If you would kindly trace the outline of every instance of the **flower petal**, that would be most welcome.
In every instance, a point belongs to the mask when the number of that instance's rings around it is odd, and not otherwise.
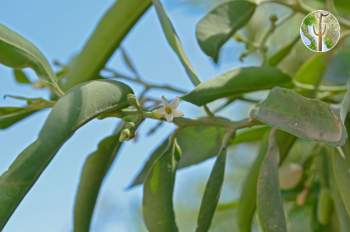
[[[179,104],[179,100],[180,101],[179,97],[176,97],[169,105],[171,106],[173,110],[177,108]]]
[[[166,114],[164,115],[167,121],[169,122],[173,121],[174,116],[172,115],[174,114]]]
[[[162,98],[162,102],[163,106],[167,106],[169,104],[167,98],[164,96],[160,97]]]
[[[154,112],[161,115],[165,115],[166,114],[165,111],[164,107],[160,107],[162,108],[155,109]]]
[[[180,117],[184,116],[184,113],[180,111],[174,111],[173,114],[174,119],[176,117]]]

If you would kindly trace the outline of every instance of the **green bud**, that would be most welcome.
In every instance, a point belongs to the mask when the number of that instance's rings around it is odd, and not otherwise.
[[[36,89],[42,89],[47,87],[47,83],[46,83],[43,81],[40,80],[32,84],[32,87]]]
[[[125,123],[125,128],[130,129],[131,129],[135,128],[135,123],[130,121],[129,121]]]
[[[129,140],[131,137],[131,131],[128,129],[123,129],[120,134],[119,141],[121,142]]]
[[[274,23],[278,20],[278,17],[275,15],[271,15],[270,17],[270,21]]]
[[[235,35],[234,38],[237,42],[243,42],[243,38],[239,35]]]
[[[130,105],[137,107],[141,106],[140,105],[138,101],[138,100],[134,94],[128,94],[127,97],[127,99]]]

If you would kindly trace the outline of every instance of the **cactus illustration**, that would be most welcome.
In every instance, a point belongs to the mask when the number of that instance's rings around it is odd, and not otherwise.
[[[318,41],[317,46],[317,50],[319,51],[323,51],[323,38],[326,33],[327,29],[327,24],[324,24],[323,26],[323,18],[328,16],[330,14],[327,12],[320,12],[318,18],[318,28],[317,32],[316,29],[314,25],[313,26],[313,31],[314,33],[317,37]]]

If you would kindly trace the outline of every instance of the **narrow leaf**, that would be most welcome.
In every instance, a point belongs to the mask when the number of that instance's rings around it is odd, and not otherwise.
[[[69,67],[69,71],[67,77],[67,81],[64,85],[65,89],[68,89],[77,84],[90,80],[94,80],[105,66],[107,62],[114,52],[120,45],[121,42],[148,8],[151,4],[151,0],[118,0],[110,7],[98,23],[95,29],[81,51],[71,63]]]
[[[191,81],[194,85],[199,85],[200,81],[195,72],[181,44],[181,42],[175,30],[160,1],[161,0],[152,0],[153,3],[155,7],[157,14],[162,26],[163,31],[168,42],[170,46],[176,54],[184,67]]]
[[[252,222],[254,215],[256,207],[257,186],[257,182],[261,165],[266,156],[268,145],[268,138],[266,132],[261,142],[258,154],[252,166],[251,167],[247,176],[243,183],[242,191],[240,197],[238,208],[238,224],[240,232],[251,232]]]
[[[104,179],[117,155],[120,148],[122,144],[119,141],[120,131],[122,127],[118,128],[118,132],[106,137],[99,143],[96,151],[89,155],[85,162],[80,179],[77,195],[76,196],[74,212],[74,231],[85,232],[90,231],[90,226],[96,202]]]
[[[192,165],[197,164],[217,155],[219,153],[221,144],[220,141],[222,141],[225,131],[223,128],[200,126],[189,127],[179,128],[176,133],[176,138],[180,147],[182,151],[182,155],[179,163],[177,168],[184,168]],[[146,175],[149,173],[150,169],[154,163],[164,152],[168,143],[165,139],[151,155],[141,170],[135,178],[130,186],[130,188],[143,183]]]
[[[61,147],[74,133],[79,128],[94,118],[102,113],[114,111],[121,109],[128,106],[127,95],[133,91],[124,84],[119,82],[107,80],[101,80],[99,81],[94,81],[75,87],[64,96],[56,103],[48,117],[36,141],[27,147],[16,159],[9,168],[0,178],[0,228],[3,228],[9,218],[20,202],[36,181]]]
[[[291,85],[291,78],[279,70],[275,68],[271,67],[247,67],[245,68],[235,69],[228,72],[222,75],[200,84],[192,91],[186,95],[181,98],[184,100],[190,102],[196,105],[203,105],[210,102],[220,98],[229,97],[245,93],[261,90],[269,89],[276,86],[287,86]]]
[[[207,183],[204,194],[202,199],[198,218],[196,232],[204,232],[209,231],[210,226],[216,210],[221,192],[224,179],[226,160],[226,153],[227,153],[226,149],[223,149],[217,158]]]
[[[12,68],[18,69],[27,68],[32,68],[40,78],[48,80],[54,84],[56,83],[55,75],[49,63],[39,49],[29,41],[17,33],[13,31],[4,25],[0,24],[0,63]]]
[[[230,144],[233,145],[242,143],[253,142],[259,141],[266,133],[269,129],[269,127],[265,126],[258,126],[256,127],[239,130],[235,136],[231,141]]]
[[[305,84],[308,84],[316,86],[320,83],[325,73],[327,67],[328,61],[328,55],[321,53],[317,53],[301,66],[297,72],[294,78],[295,81]]]
[[[143,192],[143,215],[146,226],[149,231],[156,232],[161,232],[165,231],[170,232],[174,232],[178,231],[175,219],[175,215],[173,207],[173,199],[172,201],[175,181],[176,165],[177,165],[175,144],[168,144],[167,148],[160,158],[155,162],[145,180]]]
[[[248,23],[254,12],[256,7],[256,4],[246,1],[240,0],[223,3],[208,13],[198,24],[196,30],[196,35],[200,46],[205,53],[209,56],[213,58],[216,63],[218,60],[220,48],[224,45],[224,43],[232,37],[236,32],[238,30]]]
[[[350,214],[348,213],[341,195],[340,194],[338,184],[336,180],[337,178],[335,175],[334,165],[333,160],[332,162],[334,156],[338,155],[334,153],[334,149],[327,149],[328,153],[327,152],[328,157],[327,158],[331,165],[329,165],[330,173],[331,173],[330,178],[331,178],[329,182],[332,193],[334,203],[339,225],[339,232],[346,232],[350,231]]]
[[[53,103],[40,98],[35,98],[37,99],[20,99],[27,101],[27,105],[23,107],[0,107],[0,129],[5,129],[28,117],[34,113],[46,108],[52,107]]]
[[[343,202],[348,215],[350,215],[350,155],[348,147],[347,149],[341,148],[342,149],[345,156],[346,157],[342,157],[337,151],[333,149],[333,153],[331,154],[332,168],[336,186]]]
[[[263,161],[261,167],[259,174],[257,185],[257,209],[260,223],[263,231],[266,232],[285,232],[287,231],[282,199],[279,187],[278,174],[278,166],[279,154],[278,147],[275,141],[274,135],[275,135],[273,130],[270,134],[267,155]]]
[[[270,93],[267,98],[263,102],[259,103],[255,109],[251,111],[251,116],[269,125],[280,129],[300,138],[314,140],[323,142],[338,146],[344,144],[346,136],[346,130],[340,118],[339,110],[331,108],[331,106],[325,103],[315,99],[308,99],[298,94],[291,90],[275,87]]]
[[[296,38],[287,45],[271,56],[268,61],[268,64],[272,66],[276,66],[286,58],[290,53],[294,47],[297,42],[298,42],[300,38],[299,34]]]

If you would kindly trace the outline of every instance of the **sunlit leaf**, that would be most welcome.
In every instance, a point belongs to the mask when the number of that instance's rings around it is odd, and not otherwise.
[[[244,68],[234,69],[208,81],[204,82],[199,85],[192,91],[186,95],[181,98],[184,100],[190,102],[197,105],[202,105],[220,98],[228,97],[254,91],[269,89],[275,86],[287,86],[291,85],[291,78],[279,70],[275,68],[271,67],[246,67]]]
[[[267,98],[263,102],[259,103],[255,109],[251,111],[251,116],[269,125],[280,129],[300,138],[324,142],[338,146],[344,144],[346,136],[346,129],[341,121],[338,109],[333,109],[330,105],[315,99],[308,99],[298,94],[291,90],[276,87],[272,90]]]
[[[199,85],[200,81],[191,64],[181,44],[181,42],[175,30],[160,1],[161,0],[152,0],[153,3],[155,7],[157,14],[162,26],[163,31],[168,42],[170,46],[176,54],[184,67],[191,81],[194,85]]]
[[[12,68],[18,69],[27,68],[32,68],[40,78],[48,80],[54,84],[56,82],[55,75],[49,63],[45,57],[38,48],[29,41],[17,33],[13,31],[4,25],[0,24],[0,63],[1,63]]]
[[[273,131],[269,135],[269,142],[266,156],[262,162],[259,174],[257,185],[257,210],[260,223],[263,231],[266,232],[285,232],[287,231],[282,199],[279,187],[278,175],[278,171],[279,153],[277,144],[276,144]]]
[[[69,71],[67,75],[67,80],[64,85],[65,89],[68,89],[76,84],[95,79],[98,75],[114,52],[120,45],[121,42],[143,14],[148,9],[151,4],[151,0],[118,0],[110,7],[98,23],[95,29],[81,51],[69,66]]]
[[[216,63],[218,61],[220,48],[224,45],[224,43],[230,39],[235,33],[238,30],[248,23],[254,12],[256,7],[256,4],[246,1],[238,0],[224,3],[220,5],[208,13],[198,24],[196,30],[196,35],[200,46],[205,53],[209,56],[213,58]]]
[[[175,219],[175,215],[173,207],[173,199],[172,201],[175,181],[176,166],[177,164],[175,144],[168,144],[164,152],[153,165],[151,170],[147,176],[144,184],[143,197],[143,215],[146,227],[149,231],[160,232],[166,231],[173,232],[178,231]]]
[[[197,226],[196,231],[199,232],[204,232],[209,231],[210,226],[214,216],[218,203],[224,179],[226,160],[226,153],[227,153],[226,149],[223,149],[220,154],[219,154],[213,167],[209,178],[207,182],[204,194],[202,199],[199,213],[197,222]]]
[[[133,92],[129,87],[122,83],[114,81],[100,80],[102,81],[94,81],[75,87],[64,96],[56,103],[48,117],[36,141],[23,150],[5,173],[0,178],[0,228],[3,228],[10,216],[27,193],[64,143],[73,135],[75,131],[95,117],[102,113],[107,112],[115,111],[128,106],[127,95]]]

